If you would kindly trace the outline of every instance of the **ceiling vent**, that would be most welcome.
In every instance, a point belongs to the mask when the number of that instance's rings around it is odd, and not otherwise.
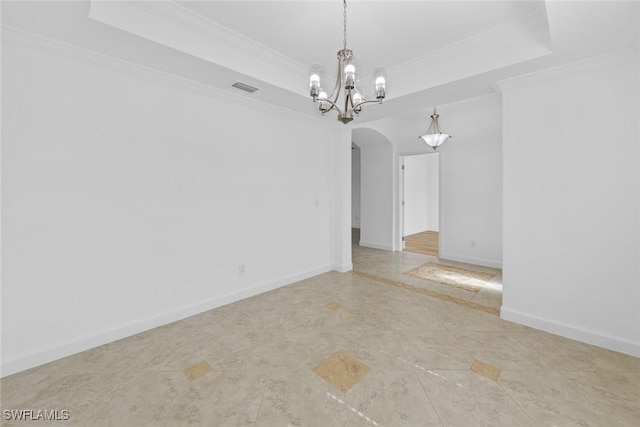
[[[253,87],[249,85],[240,82],[236,82],[231,86],[233,87],[247,92],[252,93],[258,90],[258,88]]]

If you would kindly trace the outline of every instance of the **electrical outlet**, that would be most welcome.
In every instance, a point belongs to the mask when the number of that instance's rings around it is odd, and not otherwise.
[[[246,268],[245,264],[240,264],[238,268],[238,274],[240,275],[244,275],[246,272]]]

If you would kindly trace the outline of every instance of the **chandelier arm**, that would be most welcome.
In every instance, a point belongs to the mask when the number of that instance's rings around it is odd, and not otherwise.
[[[362,105],[370,101],[363,97],[358,90],[358,89],[355,85],[353,89],[349,89],[349,99],[352,110],[355,110],[357,107]],[[361,102],[354,104],[354,97],[350,95],[352,91],[360,95]]]
[[[346,89],[345,96],[345,108],[344,106],[345,111],[349,111],[349,105],[351,106],[351,110],[353,110],[353,103],[352,94],[351,96],[352,89]]]
[[[342,61],[338,60],[338,69],[336,81],[333,91],[331,92],[331,96],[327,98],[334,98],[334,103],[336,103],[339,97],[340,93],[340,84],[342,80],[341,78],[342,66]]]
[[[335,103],[329,99],[321,99],[320,102],[328,102],[332,107],[326,112],[333,110],[331,109],[335,109],[339,112],[338,113],[342,114],[342,110],[338,107],[336,103]]]
[[[354,108],[355,108],[362,105],[370,103],[381,103],[381,101],[379,100],[365,100],[355,105]]]

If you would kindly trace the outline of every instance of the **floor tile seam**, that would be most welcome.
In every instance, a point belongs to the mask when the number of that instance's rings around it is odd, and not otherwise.
[[[400,348],[405,356],[405,361],[411,365],[410,369],[414,370],[415,372],[416,367],[414,363],[413,363],[408,355],[407,351],[405,347],[395,331],[393,331],[394,335],[395,336]]]
[[[166,421],[171,414],[173,410],[178,403],[185,395],[187,391],[191,386],[192,382],[188,381],[184,388],[178,397],[173,402],[160,422],[159,426],[164,426]]]
[[[140,370],[128,369],[115,369],[113,370],[63,370],[52,372],[46,374],[47,376],[66,375],[71,375],[69,374],[78,375],[82,374],[89,375],[93,375],[114,374],[124,372],[137,372]]]
[[[147,369],[141,368],[139,369],[129,369],[113,371],[102,371],[84,372],[86,371],[65,372],[65,374],[85,374],[89,373],[97,375],[106,374],[129,373],[182,373],[184,369],[177,369],[179,368],[171,369]]]
[[[471,348],[462,341],[456,333],[456,331],[451,331],[452,330],[448,331],[450,332],[453,338],[458,344],[460,347],[474,358],[474,360],[483,361],[478,356],[479,353],[476,352],[475,349]],[[468,368],[471,369],[471,366]]]
[[[504,372],[509,372],[507,371],[501,371],[499,375],[495,382],[500,388],[511,400],[522,413],[530,420],[533,425],[536,425],[536,419],[516,400],[500,382],[500,375]],[[531,371],[534,372],[539,372],[537,371]]]
[[[558,369],[558,371],[565,372],[573,372],[594,373],[632,373],[640,375],[640,370],[626,369],[581,369],[576,367],[575,369]]]
[[[495,345],[491,342],[486,342],[486,340],[479,340],[483,342],[481,342],[474,340],[466,345],[460,338],[458,335],[454,334],[455,338],[462,344],[462,346],[470,351],[476,356],[475,350],[479,352],[484,351],[488,346],[495,350]],[[527,348],[527,346],[518,341],[514,342],[521,348],[519,349],[527,352],[532,355],[531,359],[536,360],[542,360],[542,357],[544,357],[541,352],[537,351],[533,351]],[[540,366],[540,370],[546,370],[550,369],[547,362],[544,362],[544,366]],[[511,356],[512,349],[510,347],[503,350]],[[463,334],[470,331],[458,331],[459,334]],[[489,331],[487,332],[479,332],[482,333],[492,333],[495,331]]]
[[[268,387],[265,383],[262,393],[259,405],[258,404],[258,409],[256,412],[255,421],[251,424],[255,427],[257,424],[258,420],[260,417],[260,412],[262,409],[262,407],[266,393]]]
[[[515,334],[530,333],[525,331],[526,332],[511,330],[487,330],[467,329],[463,330],[457,329],[459,330],[455,330],[460,333],[464,333],[479,334],[479,333],[486,334]],[[526,346],[528,344],[516,339],[516,341],[518,344]]]
[[[356,420],[351,420],[352,414],[357,412],[358,408],[355,407],[350,405],[348,401],[348,391],[342,394],[344,394],[344,401],[343,405],[346,413],[347,426],[351,426],[355,421]]]
[[[282,341],[282,338],[285,332],[284,328],[281,328],[279,332],[277,340],[273,350],[273,353],[271,357],[271,363],[275,363],[276,362],[276,358],[278,354],[280,349],[280,345]]]
[[[401,348],[403,353],[407,360],[409,359],[408,355],[405,348],[404,348],[396,330],[392,330],[393,335],[399,347]]]
[[[432,312],[433,317],[437,320],[440,325],[445,330],[453,334],[453,333],[447,326],[440,318],[436,312]],[[424,306],[428,308],[430,308],[424,303],[423,301]]]
[[[413,368],[413,373],[424,394],[426,398],[429,402],[436,415],[441,426],[442,427],[445,425],[440,414],[429,394],[423,384],[417,372],[416,373],[416,368]]]
[[[567,373],[572,372],[582,372],[586,373],[588,372],[580,371],[564,371],[556,369],[554,371],[556,372],[562,377],[566,380],[570,381],[580,386],[580,388],[581,388],[585,387],[577,381],[577,380],[566,375]]]

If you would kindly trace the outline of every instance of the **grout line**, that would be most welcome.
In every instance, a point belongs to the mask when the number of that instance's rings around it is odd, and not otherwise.
[[[258,409],[256,413],[256,417],[252,425],[255,427],[259,418],[261,409],[263,404],[265,395],[267,390],[267,386],[265,383],[264,387],[260,402]]]
[[[525,415],[525,416],[531,420],[534,425],[537,420],[530,415],[517,401],[502,385],[498,380],[500,380],[499,375],[495,382],[500,388],[514,403]],[[502,371],[499,373],[502,374]]]
[[[444,423],[435,405],[431,399],[420,379],[417,373],[415,368],[412,367],[412,371],[418,382],[424,394],[431,405],[440,423],[440,425],[444,427]]]
[[[191,381],[189,381],[181,393],[176,399],[170,407],[169,409],[161,421],[159,425],[162,427],[167,419],[171,414],[173,410],[177,404],[184,396],[191,385]]]

